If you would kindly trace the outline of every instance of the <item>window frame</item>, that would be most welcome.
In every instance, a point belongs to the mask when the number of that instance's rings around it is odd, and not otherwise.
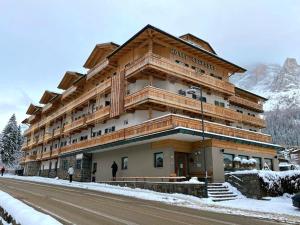
[[[126,156],[124,157],[122,157],[121,160],[121,169],[123,170],[127,170],[128,168],[128,157]],[[127,158],[127,163],[126,161]]]
[[[163,168],[164,166],[164,153],[162,152],[155,152],[154,155],[154,167],[157,168]],[[156,157],[160,155],[162,155],[162,160],[161,165],[157,163],[158,157]]]

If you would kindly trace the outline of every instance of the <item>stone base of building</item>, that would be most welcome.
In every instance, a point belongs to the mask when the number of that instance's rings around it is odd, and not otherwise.
[[[74,170],[73,180],[76,181],[86,182],[90,182],[91,180],[91,166],[92,168],[91,154],[87,154],[82,154],[72,155],[66,156],[62,156],[59,161],[60,166],[57,170],[57,176],[61,179],[69,179],[68,172],[69,167],[72,166]]]
[[[133,182],[127,181],[112,181],[110,182],[102,182],[107,184],[114,185],[124,187],[138,188],[152,190],[157,192],[168,193],[179,193],[196,196],[197,197],[205,197],[205,184],[191,184],[187,183],[167,182],[139,182],[131,181]]]
[[[29,176],[37,176],[39,175],[40,165],[41,164],[40,161],[30,161],[32,162],[27,162],[24,167],[24,175]]]

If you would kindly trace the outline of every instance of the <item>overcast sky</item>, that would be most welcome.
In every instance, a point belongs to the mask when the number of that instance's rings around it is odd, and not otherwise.
[[[177,36],[189,32],[209,42],[220,56],[246,68],[250,65],[259,62],[282,64],[286,57],[296,57],[300,62],[300,1],[294,0],[277,1],[273,0],[253,0],[249,1],[241,0],[222,0],[216,1],[210,0],[180,1],[170,0],[130,1],[122,0],[118,1],[84,0],[0,0],[0,130],[2,130],[12,113],[16,113],[19,122],[25,118],[25,112],[30,102],[37,103],[45,89],[57,91],[56,87],[66,70],[85,72],[82,66],[96,44],[111,41],[122,44],[147,24],[155,26]]]

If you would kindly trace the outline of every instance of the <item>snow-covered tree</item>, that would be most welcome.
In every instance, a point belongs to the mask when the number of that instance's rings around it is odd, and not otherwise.
[[[21,151],[22,141],[23,143],[21,132],[21,128],[17,124],[16,118],[14,114],[13,114],[9,120],[8,124],[7,124],[2,132],[0,141],[1,159],[4,164],[9,167],[13,167],[17,166],[20,158],[22,154]]]

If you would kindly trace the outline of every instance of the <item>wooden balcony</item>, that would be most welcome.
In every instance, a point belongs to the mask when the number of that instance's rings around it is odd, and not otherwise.
[[[78,87],[74,86],[71,86],[71,87],[67,89],[67,90],[62,93],[61,99],[64,100],[68,98],[73,94],[75,93]]]
[[[172,114],[174,115],[169,115],[148,121],[141,124],[130,127],[116,131],[112,133],[106,134],[90,139],[75,143],[75,144],[68,145],[61,148],[61,153],[64,153],[95,146],[122,140],[139,136],[146,135],[159,132],[164,131],[178,127],[182,127],[201,131],[201,124],[199,120],[183,116]],[[265,134],[253,132],[219,124],[210,122],[208,121],[204,121],[204,130],[207,132],[223,135],[246,139],[268,143],[271,142],[271,136]]]
[[[24,164],[25,162],[26,157],[22,157],[19,162],[19,164]]]
[[[35,115],[31,115],[28,119],[28,123],[32,123],[36,118],[36,116]]]
[[[64,132],[67,133],[80,128],[84,126],[86,123],[86,118],[85,116],[83,117],[79,118],[81,119],[76,120],[71,123],[65,125],[64,128]]]
[[[46,132],[44,136],[44,143],[45,143],[49,142],[52,138],[53,137],[53,133]]]
[[[141,58],[131,63],[125,70],[125,74],[126,78],[130,78],[142,70],[148,68],[163,72],[170,76],[174,76],[179,79],[185,80],[205,87],[209,89],[213,89],[220,92],[230,95],[234,95],[234,85],[226,81],[223,81],[205,74],[201,74],[197,73],[194,69],[182,66],[168,59],[155,54],[149,54],[149,53]]]
[[[37,156],[35,155],[27,155],[25,159],[25,162],[35,161]]]
[[[42,113],[44,113],[50,110],[53,106],[53,104],[51,103],[49,103],[45,105],[42,109]]]
[[[37,144],[37,140],[34,138],[32,139],[28,142],[28,148],[32,148],[33,147]]]
[[[86,118],[86,123],[96,123],[104,119],[109,117],[110,113],[110,106],[106,106],[106,107],[101,108],[91,114],[87,115]]]
[[[47,152],[43,152],[42,155],[41,160],[45,160],[50,158],[51,154],[51,152],[49,151],[45,151]]]
[[[37,153],[36,158],[36,160],[41,160],[42,158],[42,153]]]
[[[23,142],[21,149],[21,150],[25,151],[24,150],[28,148],[28,143],[27,142]]]
[[[249,100],[242,98],[238,96],[230,96],[229,98],[229,102],[235,105],[241,106],[245,108],[246,108],[259,112],[263,112],[263,105],[258,103],[253,102]]]
[[[63,107],[59,109],[49,116],[40,121],[39,126],[40,127],[45,126],[47,122],[48,123],[56,118],[61,116],[67,112],[68,112],[77,107],[81,105],[97,95],[105,92],[108,91],[111,85],[111,79],[107,79],[94,88],[83,94],[77,98],[73,101],[67,104]]]
[[[61,153],[63,153],[70,152],[75,150],[82,149],[95,146],[97,145],[109,143],[114,141],[123,140],[124,138],[124,129],[110,133],[106,134],[90,139],[89,139],[75,143],[75,144],[68,145],[61,148]]]
[[[53,138],[55,138],[59,137],[62,133],[63,129],[62,128],[58,128],[54,130],[53,134]]]
[[[89,70],[87,76],[87,80],[91,78],[105,68],[109,65],[109,63],[108,59],[105,58],[105,59],[96,64],[93,68]]]
[[[58,148],[53,150],[52,150],[51,154],[51,158],[57,158],[60,152],[60,148]]]
[[[44,140],[44,136],[42,135],[41,134],[38,138],[37,143],[38,145],[42,144]]]
[[[125,97],[125,109],[135,108],[136,106],[147,103],[153,103],[172,107],[200,114],[201,105],[200,101],[161,89],[149,86],[147,86],[141,90]],[[212,117],[226,120],[232,122],[240,122],[250,124],[259,127],[265,127],[265,121],[257,117],[248,116],[237,112],[231,109],[217,106],[207,103],[203,103],[203,110],[205,115]]]

